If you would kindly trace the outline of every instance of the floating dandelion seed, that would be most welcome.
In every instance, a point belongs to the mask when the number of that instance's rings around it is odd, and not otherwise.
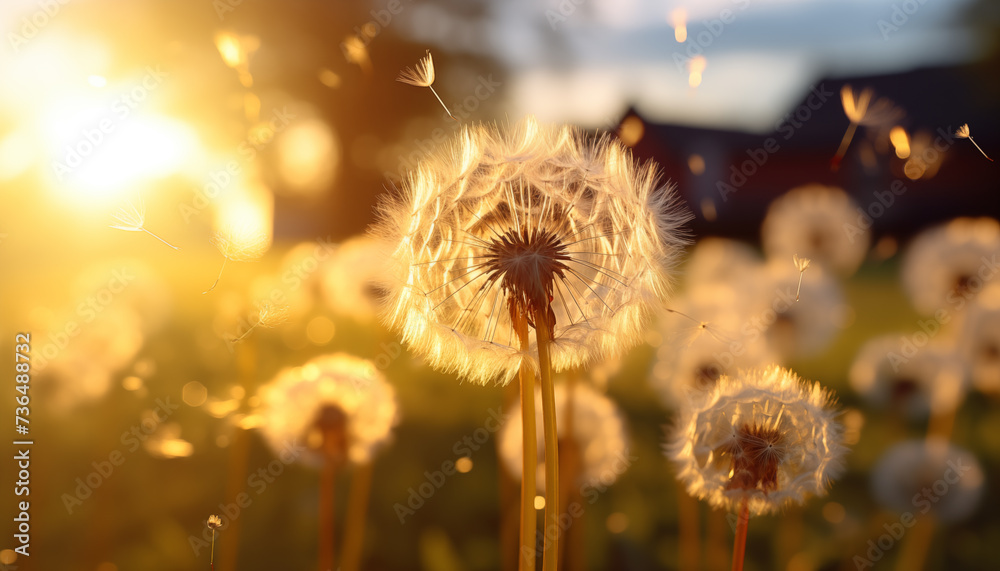
[[[797,285],[795,301],[799,302],[803,275],[806,270],[809,267],[811,260],[807,258],[799,258],[796,253],[793,257],[793,263],[799,272],[798,284]]]
[[[111,216],[119,223],[111,226],[111,228],[133,232],[144,232],[155,238],[173,249],[178,250],[179,248],[171,244],[162,238],[148,230],[144,227],[145,217],[145,210],[144,203],[140,200],[138,209],[130,200],[127,204],[127,208],[123,207],[116,213]]]
[[[621,143],[607,137],[589,141],[573,128],[542,126],[529,117],[504,134],[495,128],[465,126],[452,146],[427,158],[409,178],[402,195],[384,200],[374,233],[385,240],[391,263],[385,282],[387,322],[402,330],[404,340],[435,367],[483,384],[495,379],[507,384],[523,365],[540,373],[544,427],[546,435],[546,525],[558,527],[558,467],[551,369],[564,369],[619,353],[639,340],[647,314],[669,289],[669,272],[685,241],[679,226],[689,218],[678,210],[673,187],[661,185],[655,165],[637,166]],[[542,568],[555,570],[558,537],[545,548]],[[522,548],[533,553],[534,537],[522,537]],[[535,329],[534,344],[529,341],[529,326]]]
[[[968,124],[964,124],[955,132],[955,136],[959,138],[968,138],[972,143],[980,152],[984,157],[993,162],[993,159],[986,155],[986,154],[972,138]]]
[[[270,246],[270,241],[266,234],[257,229],[246,228],[232,229],[221,231],[213,235],[211,242],[225,258],[216,280],[209,289],[202,293],[207,294],[215,288],[219,282],[227,262],[230,261],[237,262],[254,261],[260,258]]]
[[[788,504],[802,504],[810,495],[823,496],[831,480],[841,472],[846,449],[842,442],[842,428],[835,420],[831,394],[817,383],[805,383],[792,371],[776,366],[739,372],[736,376],[722,376],[711,390],[694,394],[689,406],[682,409],[679,423],[665,450],[678,469],[677,476],[693,497],[707,500],[712,506],[740,511],[734,550],[733,569],[741,569],[749,516],[775,512]]]
[[[400,72],[396,80],[400,82],[419,87],[428,87],[451,118],[458,121],[444,103],[434,89],[432,85],[435,79],[435,72],[431,55],[428,49],[426,55],[418,61],[415,69],[408,67],[404,70]]]
[[[286,320],[288,316],[288,306],[263,302],[257,305],[256,314],[256,320],[249,328],[238,337],[230,339],[230,343],[235,344],[241,341],[248,336],[255,329],[259,327],[264,328],[271,328]]]
[[[852,140],[858,126],[885,126],[896,123],[903,115],[903,111],[896,107],[888,98],[880,98],[873,103],[874,92],[870,88],[866,88],[856,95],[850,85],[844,85],[841,90],[841,98],[844,111],[850,122],[849,126],[835,155],[831,161],[831,165],[834,170],[838,169],[840,164]]]
[[[210,515],[207,521],[207,527],[212,530],[212,541],[210,559],[210,563],[211,569],[214,569],[214,551],[215,531],[222,526],[222,522],[220,517],[216,515]]]

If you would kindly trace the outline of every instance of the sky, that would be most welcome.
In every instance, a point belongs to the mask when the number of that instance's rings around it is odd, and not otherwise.
[[[641,0],[513,0],[491,3],[487,22],[472,23],[433,4],[415,5],[403,24],[413,39],[461,51],[494,55],[510,66],[508,115],[513,118],[531,112],[543,119],[599,127],[619,118],[630,104],[652,121],[760,132],[766,132],[823,77],[875,74],[967,61],[979,54],[982,44],[961,20],[961,13],[972,3],[966,0],[720,0],[672,2]],[[707,60],[702,82],[695,90],[688,86],[688,62],[700,52]],[[684,43],[676,42],[671,15],[678,8],[686,9],[688,36]]]

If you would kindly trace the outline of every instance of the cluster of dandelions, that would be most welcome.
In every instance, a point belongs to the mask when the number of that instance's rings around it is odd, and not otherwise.
[[[530,117],[503,133],[487,126],[465,127],[451,147],[424,160],[406,183],[402,195],[384,200],[375,233],[389,245],[392,266],[383,285],[388,293],[386,316],[415,351],[426,356],[432,366],[483,384],[494,379],[509,382],[524,359],[537,366],[535,351],[522,352],[511,316],[511,306],[522,305],[530,314],[544,307],[552,334],[552,365],[556,370],[584,364],[595,357],[616,354],[637,342],[649,307],[665,296],[669,288],[668,273],[686,241],[679,228],[687,216],[680,211],[672,187],[661,185],[654,165],[637,168],[626,149],[608,139],[589,140],[573,128],[540,125]]]
[[[776,366],[742,371],[738,375],[721,377],[711,389],[692,396],[688,406],[681,410],[677,428],[666,449],[678,469],[678,477],[693,496],[706,500],[713,506],[734,510],[744,506],[755,515],[775,512],[790,503],[802,504],[808,497],[824,495],[831,480],[840,474],[847,449],[842,444],[841,427],[835,418],[831,394],[817,383],[805,383],[792,371]]]
[[[572,127],[544,126],[528,117],[504,132],[494,127],[466,126],[453,143],[421,163],[405,182],[402,194],[384,199],[375,232],[391,255],[384,283],[387,321],[402,331],[404,341],[436,367],[482,384],[494,379],[507,383],[520,371],[524,457],[521,500],[521,565],[529,570],[534,568],[535,539],[534,494],[535,433],[534,374],[540,379],[545,440],[545,529],[559,529],[557,429],[552,371],[583,365],[598,357],[612,357],[637,342],[651,308],[667,294],[670,284],[668,274],[686,241],[680,227],[687,217],[678,207],[672,186],[661,184],[656,165],[638,166],[622,144],[607,137],[590,139]],[[560,533],[544,544],[543,570],[556,571]]]

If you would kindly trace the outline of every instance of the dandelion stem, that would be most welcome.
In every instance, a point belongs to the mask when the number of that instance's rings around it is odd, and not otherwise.
[[[837,170],[853,138],[857,127],[857,123],[851,122],[834,157],[831,161],[831,166],[833,170]]]
[[[436,92],[433,87],[429,85],[429,88],[435,96],[439,102],[449,115],[452,119],[458,122],[458,119],[453,115],[439,96]]]
[[[800,270],[799,274],[797,287],[795,300],[796,302],[800,300],[800,296],[801,288],[803,277],[804,272]]]
[[[979,146],[970,135],[969,139],[973,144],[980,152],[982,155],[990,161],[993,162],[993,159],[988,156]]]
[[[534,317],[539,360],[541,385],[545,455],[546,478],[544,531],[543,535],[546,540],[551,539],[551,543],[546,543],[543,552],[543,571],[557,571],[560,535],[559,513],[558,442],[556,420],[556,411],[552,376],[550,351],[551,335],[548,313],[549,308],[547,303],[542,309],[534,311]]]
[[[357,467],[351,479],[345,523],[343,554],[340,569],[344,571],[355,571],[359,570],[362,549],[367,508],[370,492],[373,468],[372,463],[368,462]]]
[[[175,250],[179,249],[178,247],[174,246],[162,238],[148,230],[144,228],[141,228],[142,231],[145,232]]]
[[[740,510],[736,531],[733,554],[732,571],[742,571],[743,567],[749,518],[749,511],[748,500],[745,496],[742,500]]]
[[[520,544],[519,571],[534,571],[536,564],[536,542],[537,516],[534,504],[536,491],[537,453],[536,419],[534,398],[535,394],[535,375],[526,361],[522,361],[519,372],[521,409],[522,413],[523,455],[520,507]],[[529,348],[529,335],[527,317],[519,308],[515,308],[515,331],[520,341],[521,351],[526,353]]]
[[[214,545],[215,535],[215,531],[213,528],[212,533],[212,541],[210,555],[210,567],[213,571],[214,569]]]
[[[224,256],[224,261],[216,280],[211,287],[207,290],[202,293],[206,294],[212,291],[216,287],[220,280],[225,267],[227,262],[229,258]]]
[[[334,569],[335,497],[335,487],[337,466],[336,449],[336,439],[333,434],[326,433],[324,437],[324,446],[326,450],[321,473],[319,503],[319,571],[328,571]]]
[[[696,499],[689,494],[683,487],[678,487],[679,545],[679,570],[684,571],[696,571],[699,567],[699,505]]]

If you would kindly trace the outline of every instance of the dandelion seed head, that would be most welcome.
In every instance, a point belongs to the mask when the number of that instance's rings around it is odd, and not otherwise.
[[[239,262],[254,261],[258,259],[270,248],[271,242],[267,234],[257,228],[249,226],[233,226],[212,235],[211,242],[223,256],[232,261]]]
[[[816,383],[804,382],[792,371],[776,366],[743,371],[733,376],[722,376],[712,390],[702,393],[681,411],[678,423],[666,446],[666,452],[678,469],[677,477],[693,496],[706,500],[714,507],[735,509],[746,499],[753,514],[774,513],[789,504],[803,504],[809,496],[824,496],[831,481],[841,473],[846,452],[842,439],[842,428],[835,419],[831,394]]]
[[[769,208],[761,229],[763,249],[768,258],[789,258],[795,255],[800,255],[839,275],[848,276],[856,271],[867,254],[871,239],[870,232],[857,226],[857,205],[842,189],[815,184],[810,184],[795,188],[773,201]]]
[[[902,346],[905,335],[888,335],[874,338],[865,343],[859,351],[849,371],[849,380],[852,388],[872,406],[882,410],[896,410],[915,420],[926,419],[932,412],[941,413],[954,410],[959,406],[967,391],[967,376],[964,365],[959,355],[941,345],[927,344],[911,357],[902,357],[905,353]]]
[[[843,85],[841,92],[842,103],[846,115],[852,123],[872,127],[888,127],[897,123],[903,117],[904,113],[901,109],[895,106],[892,101],[886,98],[881,98],[874,100],[874,91],[868,87],[856,94],[850,85]]]
[[[799,272],[803,272],[810,267],[811,260],[808,258],[800,258],[796,253],[793,257],[793,263],[795,267]]]
[[[723,375],[733,376],[741,369],[763,367],[774,362],[777,356],[762,335],[750,337],[741,335],[741,328],[747,321],[745,314],[745,297],[732,287],[717,285],[711,287],[690,291],[682,298],[671,303],[687,315],[693,315],[710,320],[698,325],[693,333],[685,338],[677,334],[690,326],[690,321],[680,315],[664,315],[657,324],[666,341],[658,347],[650,376],[650,381],[662,404],[669,409],[680,409],[702,392],[712,390]],[[736,354],[731,349],[735,341],[741,342],[741,350]]]
[[[680,211],[673,188],[659,183],[659,174],[653,165],[637,166],[623,145],[609,138],[589,139],[571,127],[542,126],[529,117],[505,132],[487,126],[466,126],[450,147],[428,158],[410,175],[401,196],[384,199],[375,233],[392,255],[382,288],[387,292],[384,314],[389,323],[403,331],[403,339],[435,367],[483,384],[493,379],[508,383],[524,358],[533,363],[534,350],[522,354],[512,323],[514,314],[546,311],[553,339],[552,359],[555,370],[576,366],[598,357],[611,357],[637,342],[648,310],[669,291],[671,270],[686,240],[680,228],[689,217]]]
[[[942,523],[949,524],[968,519],[980,505],[984,490],[985,474],[981,465],[975,456],[968,451],[939,438],[903,441],[886,451],[872,470],[871,478],[872,494],[879,503],[888,508],[901,512],[913,511],[915,497],[922,496],[930,507],[929,511]],[[966,469],[957,473],[959,479],[953,484],[950,479],[946,494],[933,493],[939,488],[933,485],[955,471],[953,465]],[[928,489],[933,495],[928,498]]]
[[[404,70],[400,72],[396,80],[411,85],[421,87],[429,87],[435,82],[435,72],[431,52],[427,50],[426,55],[419,60],[415,68],[408,67]]]
[[[212,514],[208,518],[207,523],[207,527],[212,530],[219,529],[222,525],[222,521],[220,516]]]
[[[955,136],[959,138],[970,138],[970,130],[968,124],[963,124],[955,131]]]
[[[286,368],[260,390],[260,428],[267,442],[276,453],[280,453],[291,442],[308,443],[312,429],[323,428],[341,421],[344,453],[350,461],[358,464],[369,462],[377,451],[389,441],[392,428],[398,420],[395,391],[372,362],[341,353],[317,357],[300,367]],[[306,464],[317,465],[323,461],[323,454],[313,447],[303,455]]]
[[[954,310],[957,301],[964,301],[962,308],[973,304],[985,284],[979,275],[985,260],[990,261],[1000,254],[1000,222],[991,217],[969,218],[962,217],[924,231],[915,237],[904,256],[901,269],[903,286],[913,305],[920,313],[929,315],[940,309]]]
[[[347,240],[337,246],[320,272],[322,296],[326,306],[339,315],[349,317],[362,323],[368,323],[374,320],[379,309],[380,293],[378,287],[379,274],[384,270],[384,260],[386,255],[378,241],[369,236],[358,236]]]
[[[126,206],[121,207],[118,212],[111,215],[117,223],[116,225],[111,225],[111,228],[127,231],[142,231],[144,226],[145,218],[145,205],[140,201],[138,208],[129,200]]]
[[[605,395],[599,393],[588,385],[577,383],[573,388],[572,399],[573,405],[572,434],[568,434],[567,421],[569,393],[567,384],[556,384],[554,389],[557,427],[560,453],[564,459],[570,438],[578,454],[579,467],[576,486],[612,485],[628,466],[629,444],[624,418],[617,405]],[[521,409],[517,404],[501,429],[498,442],[502,462],[508,473],[517,480],[521,479],[523,461]],[[538,430],[536,484],[539,494],[544,493],[545,472],[544,435]],[[537,426],[541,426],[542,419],[541,407],[536,407]],[[541,391],[536,389],[536,402],[541,402]]]
[[[984,393],[994,395],[1000,394],[1000,285],[991,285],[980,294],[979,302],[971,312],[961,332],[958,344],[965,360],[969,364],[972,385],[978,390]]]

